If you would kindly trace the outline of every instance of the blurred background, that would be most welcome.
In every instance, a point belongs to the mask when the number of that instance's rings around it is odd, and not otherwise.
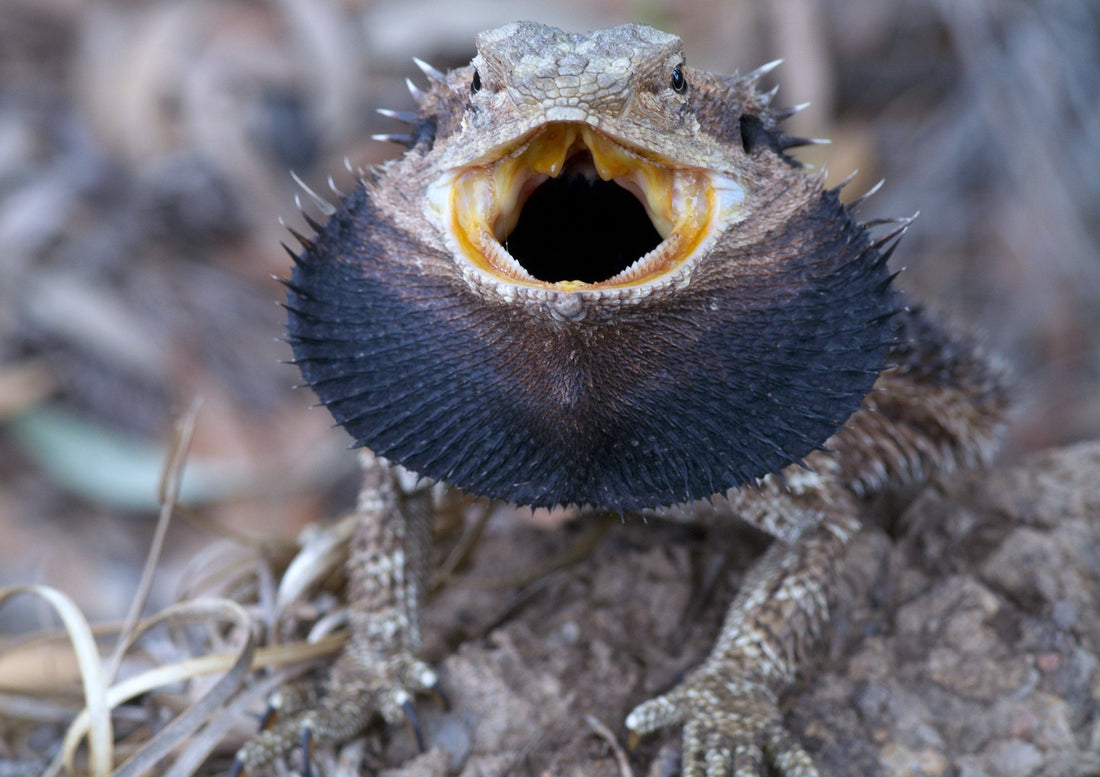
[[[786,63],[773,74],[781,103],[813,102],[794,122],[793,133],[834,139],[800,158],[827,166],[835,183],[858,167],[851,197],[886,179],[863,213],[866,217],[921,214],[895,256],[901,285],[982,337],[1016,372],[1019,400],[1006,457],[1100,435],[1100,3],[1030,0],[758,0],[493,2],[489,0],[4,0],[0,5],[0,583],[40,581],[66,590],[92,618],[117,617],[126,610],[152,530],[158,479],[177,414],[203,398],[183,496],[196,511],[173,526],[153,603],[172,600],[182,566],[225,527],[252,536],[293,537],[302,526],[350,506],[355,485],[348,439],[302,389],[282,343],[279,276],[289,269],[280,217],[300,227],[289,170],[320,191],[354,185],[344,166],[382,163],[397,147],[369,140],[372,133],[398,130],[374,108],[412,109],[403,79],[423,80],[409,58],[415,54],[442,69],[469,62],[474,32],[525,17],[580,31],[631,20],[651,23],[684,37],[690,64],[722,72],[745,71],[780,56]],[[0,610],[0,635],[42,626],[37,607],[17,602]]]

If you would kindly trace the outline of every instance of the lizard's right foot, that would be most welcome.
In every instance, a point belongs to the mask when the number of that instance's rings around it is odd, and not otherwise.
[[[819,773],[806,753],[784,728],[774,694],[763,683],[727,676],[704,669],[690,676],[670,692],[640,705],[626,718],[626,726],[633,739],[669,725],[683,724],[682,777],[756,777],[776,773],[785,777],[818,777]]]
[[[361,734],[377,715],[391,726],[407,719],[412,721],[419,745],[421,739],[412,715],[411,703],[415,694],[431,691],[437,684],[437,675],[428,665],[408,654],[400,654],[385,661],[381,670],[376,666],[368,673],[345,653],[333,668],[328,692],[318,700],[290,689],[274,707],[276,718],[274,724],[246,743],[236,754],[230,776],[252,775],[260,768],[286,755],[301,744],[305,773],[308,777],[310,749],[314,742],[343,742]]]

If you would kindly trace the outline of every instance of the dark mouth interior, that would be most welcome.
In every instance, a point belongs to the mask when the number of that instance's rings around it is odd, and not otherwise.
[[[607,280],[621,272],[658,245],[662,239],[650,220],[644,206],[634,195],[612,181],[603,181],[596,174],[589,152],[583,152],[569,159],[562,172],[555,178],[546,181],[531,193],[523,205],[519,220],[505,241],[505,248],[528,273],[544,282],[577,281],[595,283]]]

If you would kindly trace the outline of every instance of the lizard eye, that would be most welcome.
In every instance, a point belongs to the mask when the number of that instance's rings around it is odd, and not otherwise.
[[[685,93],[688,85],[681,65],[677,65],[672,72],[670,79],[670,85],[673,90],[678,93],[681,94]]]
[[[482,82],[479,73],[475,68],[471,84],[471,94],[477,94],[482,88]]]

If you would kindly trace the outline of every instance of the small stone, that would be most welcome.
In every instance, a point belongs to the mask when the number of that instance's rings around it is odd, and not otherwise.
[[[1039,670],[1044,673],[1049,673],[1055,671],[1061,667],[1064,662],[1062,657],[1059,653],[1053,652],[1048,652],[1037,655],[1036,659],[1036,665]]]
[[[1061,629],[1068,630],[1072,628],[1077,624],[1079,617],[1077,607],[1069,601],[1062,600],[1055,602],[1051,610],[1051,620]]]
[[[471,732],[456,715],[449,715],[444,718],[439,727],[433,732],[432,743],[434,747],[442,748],[448,755],[450,772],[457,772],[469,756],[472,749],[473,742]]]
[[[947,774],[948,762],[942,754],[930,748],[923,748],[919,750],[913,750],[899,744],[886,745],[882,750],[882,763],[885,775],[901,777],[936,777]]]
[[[984,755],[984,759],[987,767],[986,774],[1001,777],[1028,777],[1036,772],[1043,763],[1043,757],[1039,749],[1029,742],[1014,739],[994,743],[987,748]]]
[[[868,682],[854,700],[863,720],[874,721],[880,719],[890,699],[890,689],[885,683],[875,682]]]

